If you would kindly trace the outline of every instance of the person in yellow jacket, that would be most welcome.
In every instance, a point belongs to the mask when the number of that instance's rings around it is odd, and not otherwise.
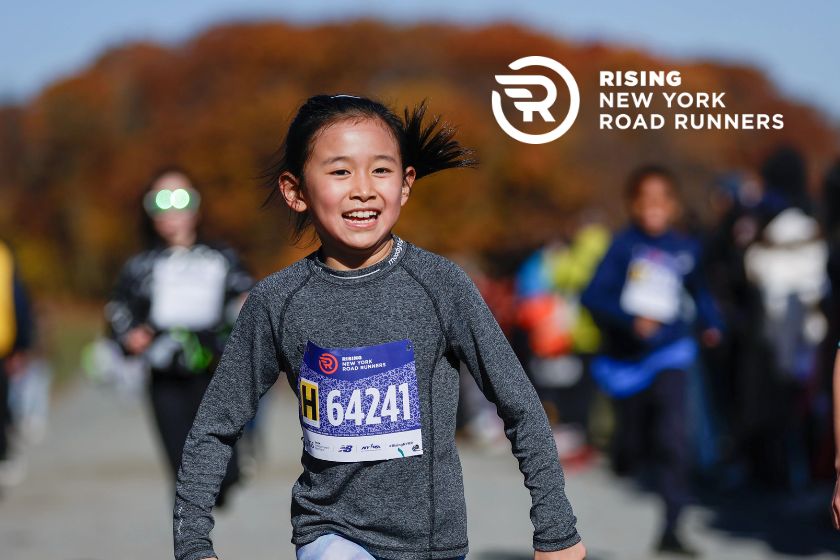
[[[32,318],[28,301],[23,285],[19,278],[11,250],[4,242],[0,241],[0,485],[3,485],[3,474],[8,468],[10,456],[10,438],[12,430],[12,418],[9,402],[9,377],[22,370],[26,350],[32,346]]]

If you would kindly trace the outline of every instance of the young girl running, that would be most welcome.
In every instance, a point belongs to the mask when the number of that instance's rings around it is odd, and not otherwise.
[[[466,512],[461,469],[454,438],[460,362],[465,362],[484,394],[496,404],[532,498],[535,559],[545,560],[581,559],[585,554],[564,489],[564,478],[546,416],[533,388],[481,296],[464,271],[445,258],[419,248],[391,233],[415,180],[444,169],[474,165],[467,151],[453,139],[454,131],[435,120],[423,125],[424,104],[401,119],[377,101],[349,95],[319,95],[306,100],[291,124],[271,179],[296,217],[297,237],[312,225],[321,243],[318,251],[257,283],[244,305],[187,440],[177,484],[174,517],[175,557],[179,560],[196,560],[215,557],[209,534],[213,526],[212,505],[233,446],[264,394],[284,372],[300,403],[298,413],[303,434],[302,473],[292,489],[293,538],[299,560],[378,559],[407,560],[464,558],[467,552]]]

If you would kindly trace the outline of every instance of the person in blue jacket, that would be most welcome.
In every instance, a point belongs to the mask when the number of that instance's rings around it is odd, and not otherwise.
[[[665,504],[665,517],[658,546],[659,551],[695,557],[698,553],[684,544],[677,534],[678,518],[689,496],[687,479],[689,445],[686,430],[687,371],[698,357],[694,322],[699,323],[701,342],[712,347],[720,341],[722,326],[715,304],[706,288],[700,267],[700,248],[697,242],[672,229],[681,209],[675,176],[665,167],[645,166],[632,173],[626,187],[626,200],[631,220],[630,224],[617,234],[582,297],[582,302],[590,311],[603,334],[602,353],[592,362],[592,375],[602,388],[615,399],[617,418],[613,444],[614,469],[621,474],[632,472],[649,441],[657,447],[658,489]]]

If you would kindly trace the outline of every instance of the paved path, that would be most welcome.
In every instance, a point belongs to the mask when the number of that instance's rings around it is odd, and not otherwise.
[[[103,388],[82,384],[64,394],[55,404],[46,441],[26,451],[29,465],[26,481],[8,490],[0,503],[0,558],[6,560],[171,559],[170,496],[150,426],[150,416],[142,401],[120,397]],[[718,497],[719,509],[693,506],[687,514],[687,534],[713,560],[729,559],[840,558],[840,536],[828,530],[823,513],[828,500],[825,488],[814,497],[795,501],[734,496]],[[227,560],[277,560],[293,558],[290,542],[289,490],[299,471],[300,437],[292,394],[285,388],[274,390],[268,416],[269,456],[256,477],[232,498],[231,509],[218,515],[214,537],[219,553]],[[528,515],[529,500],[513,455],[464,447],[462,453],[470,523],[471,560],[529,560],[531,527]],[[640,560],[648,558],[659,506],[654,498],[614,479],[601,465],[568,476],[567,489],[579,519],[579,525],[593,560]]]

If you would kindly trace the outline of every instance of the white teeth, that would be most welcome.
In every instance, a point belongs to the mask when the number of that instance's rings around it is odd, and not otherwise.
[[[379,213],[375,211],[354,211],[345,214],[345,216],[358,219],[367,219],[376,217]]]

